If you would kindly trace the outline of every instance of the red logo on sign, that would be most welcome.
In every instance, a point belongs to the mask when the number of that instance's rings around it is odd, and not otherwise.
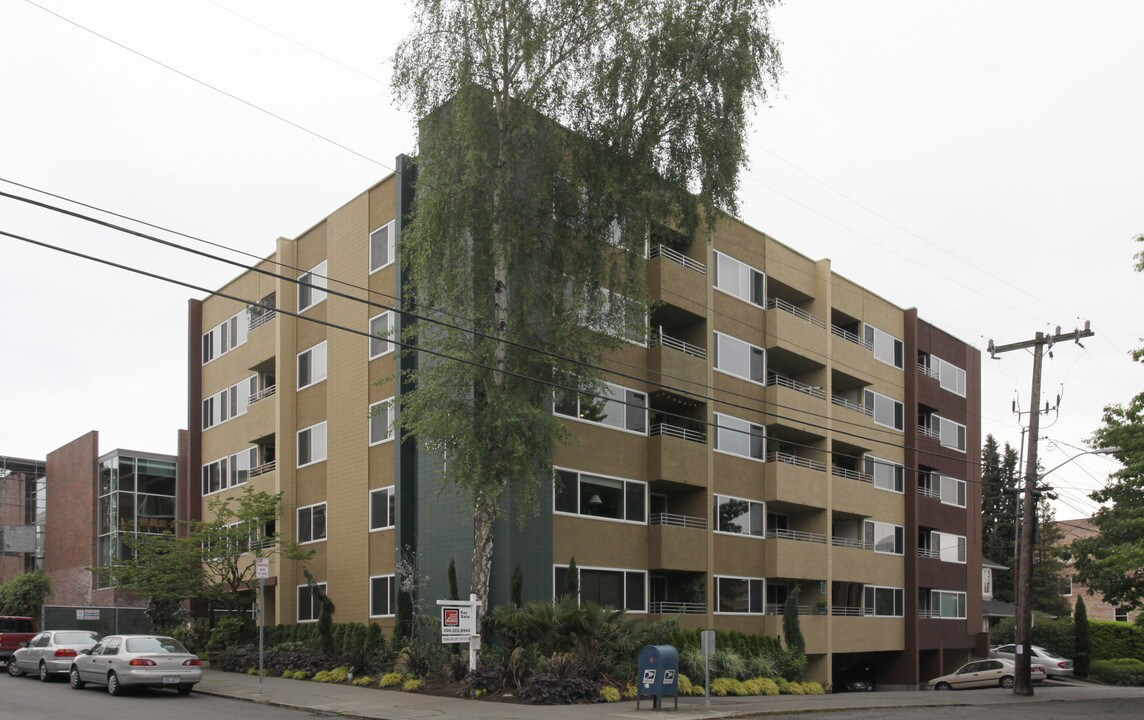
[[[446,609],[444,612],[444,625],[448,627],[455,627],[459,626],[459,610],[455,609]]]

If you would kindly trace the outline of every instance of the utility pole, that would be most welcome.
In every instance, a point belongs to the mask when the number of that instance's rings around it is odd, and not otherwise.
[[[1028,432],[1029,444],[1026,459],[1025,483],[1022,508],[1025,521],[1021,526],[1016,625],[1015,679],[1014,694],[1029,696],[1034,694],[1030,666],[1032,615],[1032,568],[1034,536],[1036,523],[1035,506],[1037,490],[1037,442],[1039,435],[1039,414],[1042,358],[1047,345],[1050,352],[1053,344],[1069,339],[1080,345],[1080,340],[1094,335],[1087,320],[1084,329],[1062,334],[1059,327],[1051,337],[1038,331],[1034,339],[996,347],[991,339],[988,346],[991,357],[995,359],[997,354],[1019,349],[1033,348],[1033,370],[1030,402],[1032,409]]]

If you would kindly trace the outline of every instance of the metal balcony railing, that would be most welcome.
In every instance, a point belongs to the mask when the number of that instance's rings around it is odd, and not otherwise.
[[[249,396],[248,404],[252,405],[257,402],[275,395],[276,391],[276,385],[271,385]]]
[[[847,341],[861,346],[869,350],[873,351],[873,342],[866,342],[863,338],[836,325],[831,325],[831,333]]]
[[[941,560],[941,551],[922,547],[918,547],[918,557]]]
[[[650,603],[649,612],[653,614],[706,614],[706,603],[660,601]]]
[[[785,611],[785,604],[779,603],[770,603],[765,605],[764,614],[770,616],[782,616]],[[808,605],[798,605],[798,615],[811,615],[818,614],[825,615],[825,609],[819,612],[815,612],[816,606]]]
[[[923,375],[936,379],[940,379],[939,374],[936,370],[932,369],[924,363],[919,362],[917,365],[918,372]]]
[[[808,385],[792,379],[777,373],[768,373],[766,382],[766,386],[778,386],[785,387],[823,400],[826,396],[825,389],[821,387]]]
[[[767,310],[776,309],[786,312],[795,316],[818,327],[825,329],[827,324],[823,319],[819,318],[804,310],[786,301],[779,298],[772,298],[766,301],[765,307]]]
[[[276,461],[270,461],[251,468],[248,476],[252,478],[264,474],[274,471],[276,468]]]
[[[831,541],[832,545],[838,547],[844,547],[863,550],[872,549],[872,547],[866,544],[864,540],[837,536],[833,536]]]
[[[766,457],[766,462],[777,462],[802,467],[816,471],[825,472],[827,468],[824,463],[819,462],[786,453],[776,452],[771,452]]]
[[[783,529],[766,531],[766,539],[781,539],[819,544],[826,544],[827,538],[824,534]]]
[[[837,405],[868,416],[873,416],[873,408],[868,408],[863,404],[857,403],[837,394],[833,394],[831,400],[834,405]]]
[[[650,341],[650,347],[662,346],[705,360],[707,356],[706,349],[672,337],[663,333],[662,327],[657,327],[652,330]]]
[[[707,519],[697,517],[666,513],[657,513],[651,515],[649,521],[649,525],[667,525],[679,527],[698,529],[707,529]]]
[[[919,495],[935,499],[940,499],[940,491],[923,485],[919,485],[918,490]]]
[[[919,434],[940,441],[940,433],[938,430],[932,429],[923,424],[918,424],[918,430]]]
[[[664,435],[702,444],[706,443],[707,437],[704,432],[689,429],[665,423],[655,423],[650,426],[650,436]]]
[[[269,310],[261,313],[250,319],[249,324],[249,330],[251,331],[265,324],[276,317],[276,310]]]
[[[831,616],[840,616],[857,617],[869,615],[872,615],[872,612],[867,612],[863,607],[845,606],[831,606]]]
[[[873,475],[865,472],[852,470],[838,466],[832,466],[831,470],[833,475],[853,480],[869,483],[873,484]]]
[[[706,274],[706,270],[705,265],[679,252],[661,244],[657,244],[650,249],[649,254],[650,258],[662,257],[704,275]]]

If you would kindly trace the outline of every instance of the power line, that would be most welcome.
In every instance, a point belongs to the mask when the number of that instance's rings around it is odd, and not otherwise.
[[[302,320],[368,338],[381,339],[400,347],[487,370],[497,370],[488,365],[399,340],[378,337],[368,332],[307,316],[221,291],[213,291],[201,286],[158,273],[149,271],[6,231],[0,230],[0,234],[23,242],[147,277],[238,302],[253,307],[269,310]],[[566,392],[575,392],[600,399],[611,399],[604,396],[579,391],[556,382],[511,371],[500,371],[507,375],[528,381],[534,381]],[[784,441],[794,446],[850,460],[864,460],[865,457],[850,456],[839,452],[824,450],[796,442]],[[905,447],[900,443],[890,443],[835,429],[835,434],[899,448]],[[713,421],[685,418],[691,421],[698,422],[706,427],[745,433],[716,425]],[[918,448],[907,448],[923,455],[934,455],[945,458],[950,456]],[[807,422],[766,413],[775,417],[805,424],[823,430],[830,430]],[[983,485],[984,481],[965,477],[964,482]],[[905,470],[920,471],[920,468],[910,468],[900,465]],[[283,278],[291,282],[306,285],[294,279]],[[981,465],[965,460],[965,465]],[[623,401],[613,401],[626,405],[632,405]]]

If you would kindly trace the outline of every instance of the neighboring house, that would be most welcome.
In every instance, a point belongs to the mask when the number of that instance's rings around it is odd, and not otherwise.
[[[522,529],[506,518],[498,523],[490,602],[508,602],[513,568],[522,567],[525,601],[560,594],[572,557],[577,562],[581,598],[616,605],[650,620],[677,617],[684,627],[782,635],[781,609],[790,589],[800,588],[810,678],[828,681],[833,665],[873,662],[879,687],[915,687],[987,650],[981,625],[980,352],[832,270],[830,260],[814,260],[737,220],[725,217],[711,236],[684,237],[657,227],[647,260],[654,343],[632,343],[609,359],[606,393],[626,404],[583,411],[576,402],[553,404],[576,441],[556,452],[557,478],[540,487],[540,514]],[[403,291],[395,257],[413,188],[414,160],[401,156],[398,170],[291,240],[282,238],[260,267],[309,284],[247,271],[219,289],[237,300],[213,294],[189,305],[189,462],[201,480],[190,513],[202,512],[208,498],[241,492],[245,486],[283,494],[286,510],[278,530],[315,554],[307,566],[338,607],[338,620],[395,624],[397,548],[410,548],[420,559],[419,572],[430,577],[428,605],[445,596],[450,559],[465,588],[472,549],[471,511],[467,501],[440,483],[442,456],[421,444],[399,442],[392,430],[399,355],[385,337],[401,337],[400,314],[325,293],[328,280],[368,289],[381,302],[399,305]],[[267,589],[267,622],[312,622],[318,616],[299,565],[275,557]],[[373,333],[372,340],[309,319]]]
[[[993,592],[994,585],[993,570],[1007,570],[1008,567],[995,562],[987,558],[983,558],[982,563],[982,632],[988,632],[1002,619],[1015,617],[1016,606],[1012,603],[1000,600],[994,599]]]
[[[1099,594],[1094,593],[1087,586],[1075,581],[1073,577],[1074,571],[1069,563],[1062,572],[1064,580],[1060,593],[1067,597],[1072,612],[1075,608],[1077,598],[1083,595],[1088,619],[1093,620],[1127,622],[1134,621],[1140,611],[1132,612],[1106,603]],[[1055,524],[1060,532],[1062,538],[1057,546],[1064,546],[1075,540],[1099,535],[1099,531],[1089,517],[1080,519],[1056,521]]]

